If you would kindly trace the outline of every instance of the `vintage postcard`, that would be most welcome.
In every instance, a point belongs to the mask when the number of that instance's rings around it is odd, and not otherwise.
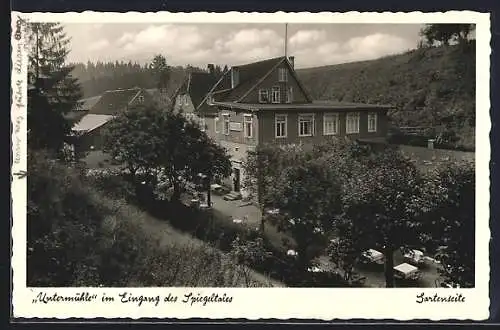
[[[442,13],[167,13],[12,13],[12,305],[14,318],[116,318],[289,320],[296,319],[323,321],[358,319],[429,320],[485,320],[489,315],[490,16],[485,13],[457,11]]]

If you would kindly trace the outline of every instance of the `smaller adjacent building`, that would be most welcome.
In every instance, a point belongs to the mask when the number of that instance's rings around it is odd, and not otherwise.
[[[201,129],[205,131],[208,128],[203,115],[209,107],[204,101],[207,95],[216,83],[218,79],[213,70],[214,66],[210,64],[208,66],[208,72],[192,72],[188,73],[187,77],[174,95],[175,102],[173,107],[174,111],[182,113],[189,119],[197,121],[200,125]],[[211,131],[210,128],[207,132]]]
[[[111,115],[93,114],[86,114],[73,128],[75,138],[74,148],[77,153],[86,151],[97,150],[101,150],[103,141],[102,140],[102,133],[103,129],[108,122],[115,117]]]
[[[104,92],[97,102],[89,109],[88,114],[93,114],[116,115],[136,106],[142,105],[146,106],[153,103],[153,97],[144,89],[136,87],[137,88],[125,89],[120,89]]]
[[[85,114],[80,117],[78,122],[73,126],[75,152],[82,152],[102,149],[102,132],[105,125],[117,115],[136,106],[152,104],[154,99],[146,90],[139,88],[133,88],[129,89],[122,89],[107,91],[100,96],[92,98],[80,100],[79,104],[74,112],[81,112]]]

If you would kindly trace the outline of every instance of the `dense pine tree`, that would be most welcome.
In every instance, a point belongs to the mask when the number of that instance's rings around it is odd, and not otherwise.
[[[76,103],[82,96],[78,81],[71,76],[72,66],[66,65],[66,57],[69,51],[70,40],[65,34],[62,26],[58,23],[31,23],[27,27],[31,49],[29,55],[29,77],[31,81],[28,106],[28,146],[33,149],[48,149],[52,151],[61,151],[64,145],[68,140],[73,123],[64,116],[75,107]]]

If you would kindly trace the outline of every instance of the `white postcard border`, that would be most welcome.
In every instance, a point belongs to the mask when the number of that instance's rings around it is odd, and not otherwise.
[[[483,320],[489,316],[489,201],[490,119],[489,115],[490,39],[490,14],[467,11],[439,13],[361,13],[357,12],[341,13],[240,13],[236,12],[224,13],[105,13],[88,11],[81,13],[12,13],[12,106],[11,110],[13,158],[12,171],[12,253],[13,285],[12,300],[14,317],[33,318],[134,318],[200,318],[217,319],[224,318],[267,319],[315,319],[320,320],[351,319],[384,319],[407,320],[417,319],[440,320],[446,319],[467,320]],[[476,285],[474,289],[410,288],[385,289],[263,288],[240,289],[228,288],[26,288],[26,177],[22,176],[26,168],[26,152],[27,52],[23,47],[25,36],[17,34],[19,18],[36,21],[95,23],[239,23],[243,22],[264,23],[422,23],[475,23],[477,52],[476,64],[476,128],[476,200]],[[429,295],[461,295],[466,298],[464,303],[417,303],[417,296],[422,293]],[[151,303],[143,303],[140,307],[135,303],[121,303],[118,295],[124,292],[139,295],[151,296],[160,295],[162,299],[157,306]],[[56,294],[69,296],[85,292],[92,302],[56,303],[42,303],[44,292],[48,298]],[[227,299],[222,302],[182,302],[186,294],[191,293],[195,297],[216,294]],[[179,297],[176,303],[163,301],[169,295]],[[116,297],[114,302],[103,302],[103,295]]]

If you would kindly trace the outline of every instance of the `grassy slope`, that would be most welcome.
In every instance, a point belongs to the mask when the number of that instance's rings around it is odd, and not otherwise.
[[[231,267],[235,266],[227,255],[204,242],[186,233],[184,233],[172,227],[168,222],[162,221],[137,208],[137,207],[121,201],[102,196],[99,192],[99,203],[103,203],[113,210],[113,221],[119,225],[120,222],[129,224],[141,231],[138,235],[144,235],[153,241],[157,241],[159,249],[167,251],[173,246],[186,249],[190,255],[184,255],[184,261],[181,266],[181,272],[186,272],[185,276],[198,276],[199,268],[201,261],[197,259],[196,249],[210,250],[217,254],[221,254],[223,258]],[[248,270],[252,282],[252,286],[265,287],[271,286],[276,287],[281,287],[285,285],[264,275],[252,270]],[[208,285],[214,285],[209,281],[211,280],[210,267],[206,267],[204,275],[200,278],[197,278],[196,283],[204,282]],[[238,276],[238,278],[224,280],[227,286],[230,282],[232,286],[245,286],[243,278]],[[181,279],[181,284],[189,283],[193,286],[192,279]],[[144,285],[141,283],[135,283],[135,285]],[[190,267],[185,266],[191,263]]]
[[[394,123],[399,126],[444,126],[455,131],[464,145],[473,143],[473,129],[475,117],[475,44],[464,47],[453,46],[412,50],[403,54],[385,57],[375,60],[297,70],[299,76],[314,99],[326,99],[342,101],[393,105],[396,109],[389,113]]]

